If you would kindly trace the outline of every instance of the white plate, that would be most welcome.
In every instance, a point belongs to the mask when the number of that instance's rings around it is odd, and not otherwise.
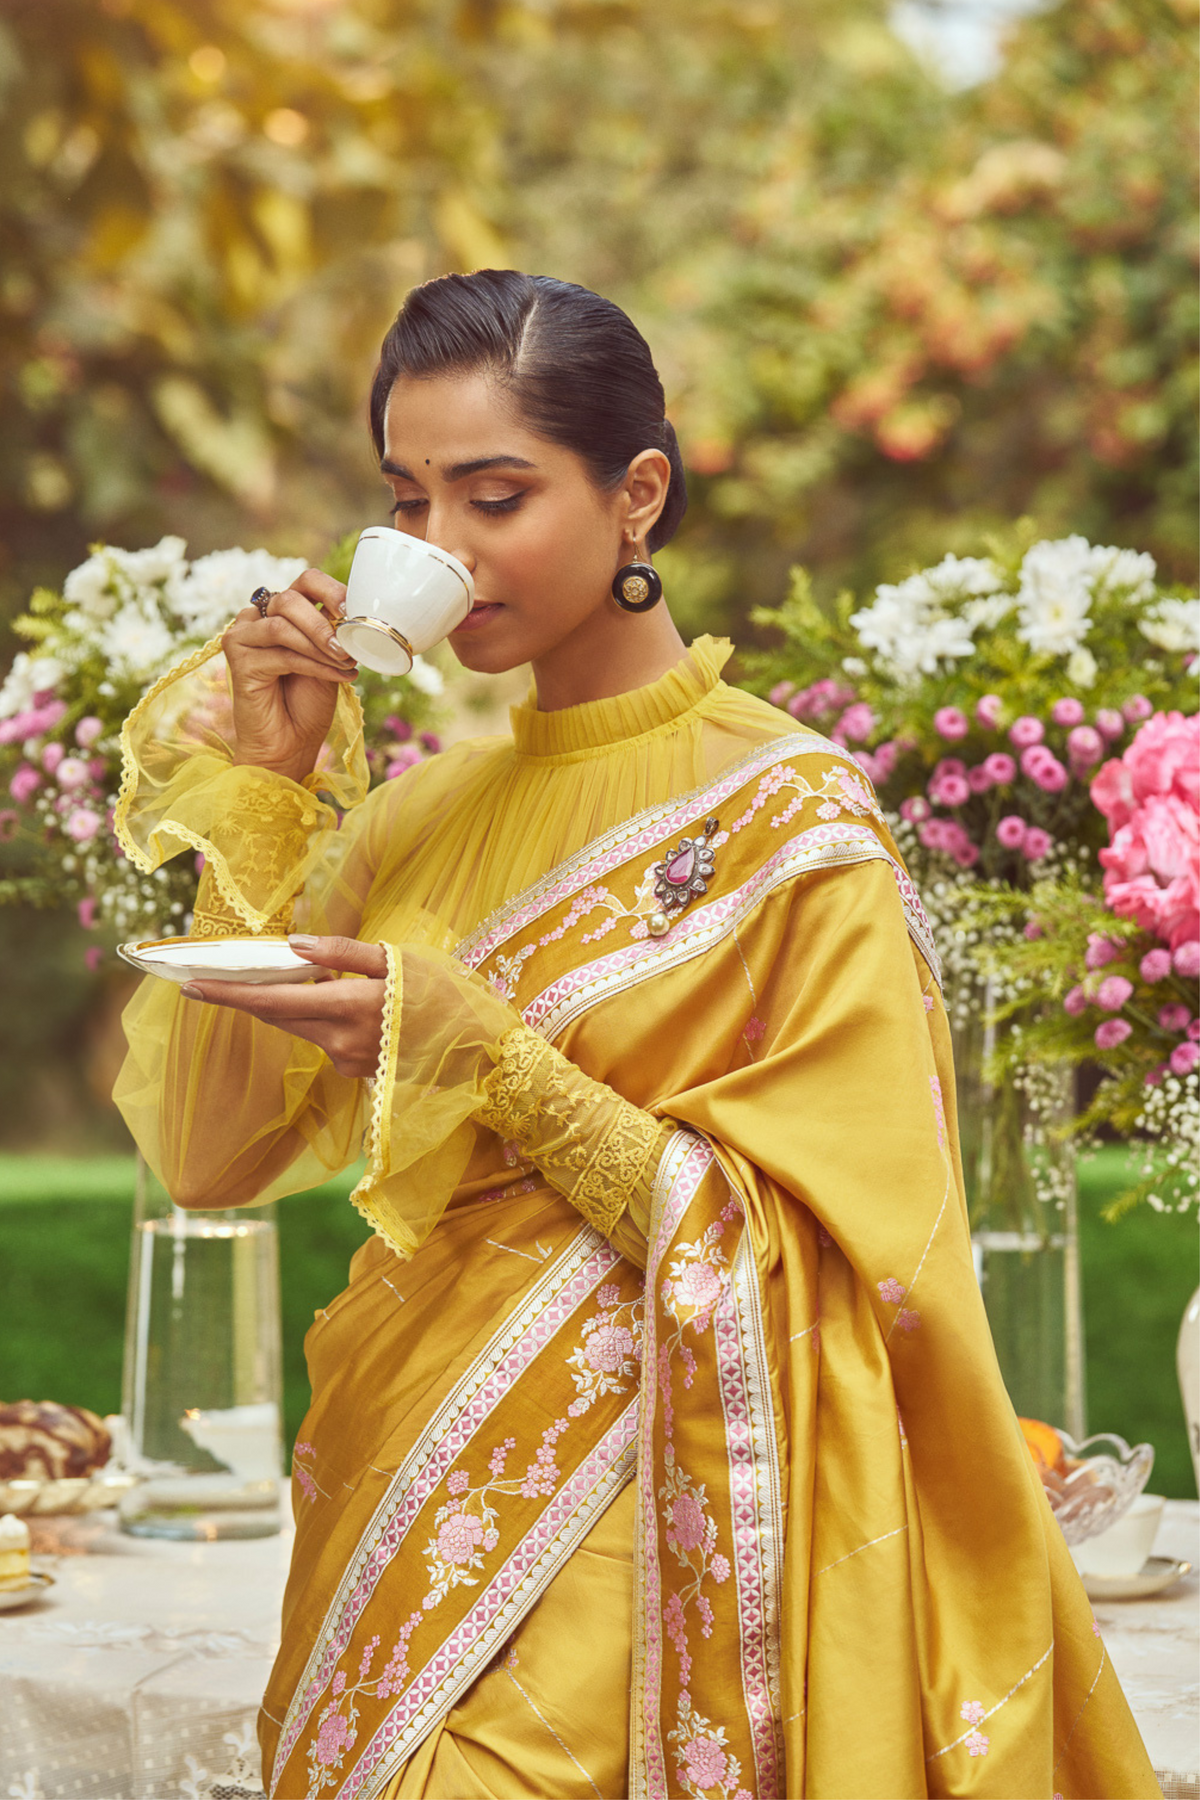
[[[324,973],[293,951],[285,938],[248,936],[220,938],[181,938],[127,943],[118,947],[118,955],[140,971],[182,984],[199,979],[234,981],[263,985],[311,980]]]
[[[1109,1577],[1087,1574],[1082,1576],[1086,1593],[1092,1600],[1131,1599],[1150,1596],[1161,1592],[1190,1571],[1192,1565],[1186,1561],[1152,1555],[1145,1563],[1139,1573],[1133,1576]]]
[[[0,1588],[0,1612],[16,1609],[25,1605],[42,1594],[49,1586],[54,1585],[54,1577],[37,1571],[32,1571],[28,1582],[18,1587],[10,1588]]]

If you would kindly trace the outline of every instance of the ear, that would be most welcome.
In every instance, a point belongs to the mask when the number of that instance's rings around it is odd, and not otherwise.
[[[663,511],[670,483],[671,467],[667,456],[660,450],[649,449],[638,454],[629,465],[623,486],[626,497],[627,510],[624,525],[625,532],[635,545],[644,542]]]

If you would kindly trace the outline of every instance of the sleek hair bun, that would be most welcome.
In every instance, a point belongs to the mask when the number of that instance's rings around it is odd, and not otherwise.
[[[538,434],[579,454],[602,489],[616,489],[636,455],[649,448],[664,451],[671,464],[671,479],[663,511],[647,540],[652,553],[670,541],[687,509],[686,477],[675,431],[665,416],[665,395],[647,343],[627,315],[612,302],[576,284],[510,270],[484,270],[440,277],[412,289],[384,341],[370,396],[370,423],[377,450],[383,455],[386,408],[393,384],[400,375],[421,378],[457,371],[486,370],[507,389],[517,414]]]

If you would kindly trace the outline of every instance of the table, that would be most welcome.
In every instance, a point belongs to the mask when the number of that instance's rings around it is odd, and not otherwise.
[[[259,1786],[255,1717],[277,1642],[280,1599],[291,1546],[291,1534],[249,1542],[185,1545],[122,1537],[107,1516],[58,1524],[62,1556],[38,1560],[57,1580],[43,1600],[18,1613],[0,1615],[0,1789],[6,1800],[258,1800]],[[1166,1507],[1155,1551],[1192,1561],[1193,1572],[1165,1594],[1145,1601],[1096,1603],[1104,1639],[1170,1800],[1195,1800],[1200,1791],[1196,1674],[1200,1648],[1200,1503],[1172,1501]]]

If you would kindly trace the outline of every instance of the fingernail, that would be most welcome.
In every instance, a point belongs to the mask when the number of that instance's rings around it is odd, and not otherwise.
[[[300,950],[312,950],[318,947],[320,940],[315,935],[299,934],[289,934],[288,943],[294,948]]]
[[[186,983],[181,985],[180,992],[189,999],[198,1000],[203,998],[202,994],[197,986],[191,983]]]

